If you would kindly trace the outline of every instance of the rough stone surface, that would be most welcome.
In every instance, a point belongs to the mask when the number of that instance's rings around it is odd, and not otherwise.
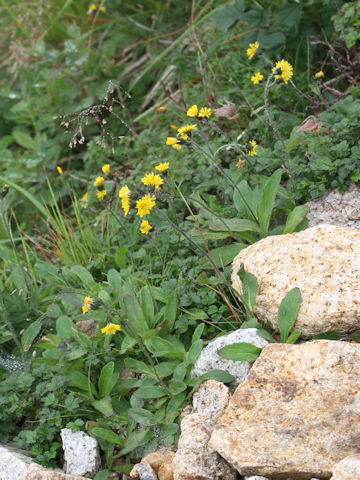
[[[141,460],[141,463],[146,462],[151,466],[157,476],[159,480],[173,480],[173,471],[172,464],[175,454],[172,447],[165,447],[155,452],[152,452]],[[138,468],[140,464],[136,464],[133,469],[130,473],[130,477],[135,478],[139,478],[139,473]]]
[[[98,328],[99,324],[99,322],[93,319],[89,319],[87,320],[83,320],[76,322],[76,326],[80,329],[79,330],[87,335],[91,338],[95,338],[97,335]]]
[[[226,335],[220,337],[211,342],[203,349],[194,366],[191,373],[191,377],[199,377],[203,374],[211,370],[217,369],[224,370],[234,376],[236,385],[244,381],[250,369],[251,363],[243,361],[235,361],[222,358],[217,352],[225,346],[235,343],[244,342],[251,343],[259,347],[263,347],[269,343],[259,335],[257,329],[253,328],[247,329],[240,329]]]
[[[345,458],[338,463],[333,470],[333,475],[330,480],[355,480],[360,479],[360,455],[353,455]]]
[[[88,478],[76,475],[70,475],[45,468],[37,464],[33,463],[29,467],[25,479],[26,480],[89,480]]]
[[[353,183],[348,190],[342,195],[337,189],[327,193],[321,197],[311,201],[307,205],[311,208],[307,216],[309,222],[307,226],[311,227],[321,224],[328,224],[353,228],[360,228],[360,189]]]
[[[360,352],[360,344],[335,341],[320,340],[297,345],[283,344],[270,344],[266,346],[252,368],[245,382],[239,385],[224,414],[219,420],[208,445],[221,455],[243,475],[257,475],[292,479],[329,478],[335,465],[342,459],[360,450],[360,439],[358,421],[360,410],[360,378],[359,374]]]
[[[0,444],[0,480],[24,480],[29,466],[33,459],[29,456],[27,452],[21,450],[4,444]]]
[[[64,466],[64,471],[69,474],[81,475],[93,478],[99,470],[100,464],[100,459],[98,442],[84,432],[79,431],[74,433],[69,429],[61,429],[61,436],[63,445],[65,465]]]
[[[209,448],[208,443],[216,421],[223,413],[227,406],[230,395],[229,389],[221,383],[214,380],[210,380],[202,384],[194,395],[192,413],[186,415],[181,422],[181,433],[178,444],[178,449],[173,460],[173,476],[174,480],[236,480],[236,472],[211,448]],[[218,405],[211,405],[213,401],[218,401]]]
[[[266,477],[261,476],[255,475],[257,476],[245,476],[244,479],[247,480],[270,480]]]
[[[277,315],[280,304],[285,295],[296,286],[300,289],[303,298],[295,328],[301,330],[304,339],[331,330],[346,333],[360,328],[360,230],[326,225],[321,225],[297,233],[267,237],[241,251],[234,259],[232,267],[232,280],[234,289],[241,293],[241,282],[237,273],[242,262],[246,269],[256,276],[259,284],[259,291],[254,311],[258,318],[265,323],[269,321],[277,328]]]

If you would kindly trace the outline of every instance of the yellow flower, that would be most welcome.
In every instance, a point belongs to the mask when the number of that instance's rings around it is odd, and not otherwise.
[[[325,75],[323,71],[320,71],[315,74],[315,78],[318,79],[324,77],[324,75]]]
[[[192,117],[196,117],[198,113],[198,108],[196,104],[192,106],[187,110],[187,116]]]
[[[176,149],[180,150],[181,149],[181,145],[179,145],[179,140],[177,138],[173,137],[167,137],[166,144],[167,145],[171,146]]]
[[[251,77],[251,81],[255,84],[257,84],[262,81],[264,77],[261,73],[262,72],[257,72]]]
[[[89,8],[88,13],[90,13],[96,10],[97,9],[97,5],[93,3],[92,3]]]
[[[172,124],[171,126],[170,124],[170,128],[175,129],[173,130],[178,130],[178,127],[176,125]]]
[[[282,59],[282,60],[277,62],[275,66],[272,70],[274,72],[278,70],[279,70],[279,74],[275,75],[276,80],[277,79],[282,79],[286,85],[291,78],[292,78],[293,74],[293,69],[292,65],[288,62],[286,60]]]
[[[148,234],[149,231],[153,228],[147,220],[143,220],[140,226],[140,232],[143,234]]]
[[[86,205],[88,201],[88,192],[87,192],[82,196],[81,201],[81,206],[84,208]]]
[[[129,188],[126,185],[120,189],[119,193],[119,197],[121,200],[122,208],[126,217],[129,212],[130,208],[130,198],[129,200],[130,193],[131,193]]]
[[[145,195],[136,202],[136,209],[138,210],[137,215],[141,217],[142,217],[150,213],[150,212],[155,205],[155,200],[156,200],[155,196]]]
[[[257,142],[254,140],[253,140],[249,141],[249,142],[252,147],[252,149],[250,150],[248,154],[251,156],[256,156],[257,154],[256,150],[258,145],[257,146]]]
[[[116,324],[110,323],[106,325],[108,326],[101,329],[101,333],[110,334],[115,334],[116,332],[121,330],[121,326]]]
[[[107,193],[108,192],[104,189],[105,190],[98,191],[97,194],[96,193],[98,199],[103,200],[105,197]]]
[[[157,111],[165,111],[168,109],[164,106],[161,106],[157,108]]]
[[[110,168],[111,170],[110,164],[106,164],[102,166],[102,172],[107,175],[110,173]]]
[[[100,6],[100,10],[104,13],[106,12],[107,7],[106,6],[102,6],[101,8]]]
[[[192,124],[190,125],[186,125],[177,129],[178,133],[181,134],[188,132],[194,129],[197,129],[197,124]]]
[[[59,166],[57,166],[57,170],[60,175],[64,175],[62,174],[64,173],[62,168]]]
[[[152,172],[148,174],[144,177],[141,180],[144,185],[153,185],[157,190],[164,182],[164,181],[161,176]]]
[[[202,107],[199,112],[198,117],[204,117],[208,118],[212,115],[212,111],[211,108],[206,107]]]
[[[260,46],[259,42],[257,40],[255,43],[251,44],[250,42],[249,47],[246,51],[247,54],[250,60],[254,57],[257,51]]]
[[[169,162],[163,162],[165,163],[161,163],[155,166],[155,169],[161,172],[162,172],[166,171],[169,167]]]
[[[180,136],[180,138],[185,141],[188,140],[189,136],[186,134],[182,133],[178,135]]]
[[[91,310],[92,306],[94,303],[94,299],[89,296],[86,296],[84,299],[83,305],[82,308],[82,313],[84,314]]]
[[[99,187],[101,187],[104,183],[104,179],[105,181],[104,177],[100,176],[96,177],[96,178],[94,182],[94,186]]]

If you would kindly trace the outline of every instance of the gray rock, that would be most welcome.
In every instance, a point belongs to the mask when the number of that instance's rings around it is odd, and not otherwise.
[[[257,476],[245,476],[244,479],[247,480],[270,480],[266,477],[260,476],[255,475]]]
[[[221,357],[217,352],[225,346],[242,342],[250,343],[262,348],[269,343],[259,335],[257,329],[253,328],[248,329],[240,329],[218,338],[208,344],[203,350],[197,360],[192,370],[191,375],[193,377],[199,377],[203,374],[211,370],[218,369],[226,371],[235,377],[235,383],[238,384],[244,381],[249,371],[251,364],[250,362],[228,360]]]
[[[24,480],[29,466],[33,460],[26,452],[16,448],[2,444],[0,444],[0,480]]]
[[[142,462],[137,465],[137,472],[140,479],[141,480],[158,480],[158,478],[151,466],[148,462]]]
[[[72,474],[84,476],[91,478],[95,476],[99,469],[100,465],[100,459],[98,442],[84,432],[79,431],[74,433],[69,429],[61,429],[61,436],[63,445],[65,465],[64,466],[64,471],[68,474]]]
[[[355,480],[360,479],[360,455],[353,455],[345,458],[338,463],[333,470],[333,475],[330,480]]]
[[[209,380],[202,383],[193,396],[193,406],[192,413],[198,413],[210,418],[214,426],[218,417],[223,414],[230,400],[231,394],[230,389],[225,385],[220,382],[213,380]]]

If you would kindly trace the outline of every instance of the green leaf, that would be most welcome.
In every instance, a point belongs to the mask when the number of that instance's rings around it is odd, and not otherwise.
[[[230,28],[239,18],[238,17],[239,12],[234,6],[230,5],[225,5],[211,17],[215,23],[217,28],[221,30],[226,30]]]
[[[246,307],[252,312],[255,305],[258,291],[258,282],[256,277],[252,274],[244,269],[244,264],[241,264],[238,274],[242,283],[243,298],[246,303]]]
[[[119,269],[122,269],[126,267],[126,256],[128,249],[128,247],[126,246],[121,246],[117,251],[115,255],[115,262]]]
[[[177,395],[187,389],[187,384],[180,380],[171,380],[169,383],[169,388],[170,392],[174,395]]]
[[[198,340],[200,339],[205,327],[205,325],[206,324],[202,323],[198,325],[195,330],[192,337],[192,343],[194,343]]]
[[[287,218],[285,228],[283,233],[285,234],[292,233],[307,215],[310,209],[308,205],[300,205],[296,207],[289,213],[289,214]]]
[[[282,169],[277,169],[274,173],[268,180],[265,185],[262,197],[260,202],[258,206],[258,217],[260,225],[264,233],[267,233],[268,231],[270,220],[276,197],[279,187],[282,173]]]
[[[156,373],[158,377],[163,378],[172,375],[174,371],[178,364],[177,360],[172,362],[163,362],[155,366]]]
[[[69,385],[80,389],[89,392],[94,395],[96,395],[96,391],[95,387],[91,381],[92,380],[89,380],[87,376],[78,371],[73,371],[75,372],[70,372],[69,377]]]
[[[286,343],[291,344],[295,343],[300,336],[301,335],[301,331],[299,330],[295,330],[295,331],[291,333],[289,337],[287,339]]]
[[[98,384],[100,396],[102,397],[106,396],[110,394],[113,387],[114,387],[113,378],[114,367],[114,363],[115,362],[111,361],[104,366],[101,371]]]
[[[144,315],[145,318],[149,326],[152,327],[154,326],[154,304],[150,289],[148,286],[144,286],[140,291],[140,302]]]
[[[81,265],[74,265],[71,267],[71,271],[77,275],[79,277],[83,284],[86,289],[92,289],[96,284],[91,274],[86,268]]]
[[[62,339],[68,340],[72,337],[74,336],[74,326],[70,318],[65,315],[62,315],[57,319],[56,324],[56,328],[58,336]]]
[[[110,269],[107,274],[107,280],[112,287],[116,290],[120,290],[120,289],[123,285],[123,280],[120,274],[117,270],[113,269]]]
[[[299,288],[295,287],[286,294],[280,305],[278,313],[278,322],[281,342],[286,343],[288,336],[296,321],[299,311],[301,305],[302,299],[301,293]]]
[[[340,335],[339,332],[333,331],[328,331],[314,336],[310,341],[318,340],[321,339],[334,340],[338,340],[340,339]],[[352,339],[353,338],[357,335],[351,335]]]
[[[109,442],[112,443],[119,445],[123,445],[124,443],[124,439],[123,439],[118,435],[109,429],[99,427],[95,427],[91,429],[91,434],[99,438]]]
[[[169,297],[165,307],[164,316],[165,321],[167,321],[167,327],[168,331],[172,331],[174,323],[176,318],[177,306],[177,301],[176,294],[173,294],[169,296]]]
[[[129,410],[128,408],[128,413],[129,417],[133,419],[136,422],[144,426],[150,426],[154,418],[153,414],[147,410],[142,408],[130,408]]]
[[[184,360],[185,356],[184,346],[179,341],[175,342],[172,342],[163,338],[155,336],[145,341],[145,344],[147,348],[155,357],[159,357],[164,356],[170,358],[174,358]]]
[[[216,380],[223,383],[229,383],[234,381],[235,379],[236,378],[226,371],[222,370],[220,370],[214,369],[216,370],[211,370],[207,372],[199,377],[201,381],[205,381],[211,379]]]
[[[91,403],[93,407],[99,411],[106,417],[113,415],[114,411],[112,406],[111,399],[108,395],[107,397],[101,398],[100,400],[96,400]]]
[[[226,266],[233,261],[234,257],[244,248],[246,248],[246,244],[236,243],[223,246],[210,251],[211,257],[217,268],[225,267]],[[214,269],[213,265],[210,261],[207,256],[201,258],[199,263],[200,267]]]
[[[124,362],[125,362],[126,369],[127,368],[136,373],[139,373],[153,377],[154,373],[152,369],[147,365],[143,362],[132,358],[126,358]]]
[[[129,334],[134,337],[134,333],[141,337],[147,333],[148,327],[143,311],[137,299],[133,296],[128,294],[123,296],[123,303],[125,314],[129,321],[129,325],[131,325],[131,331],[129,328]]]
[[[34,141],[30,136],[30,135],[24,132],[17,130],[16,130],[12,132],[12,135],[17,143],[23,147],[29,150],[34,150],[35,148]]]
[[[192,344],[186,356],[186,363],[189,365],[194,364],[197,359],[199,356],[202,350],[203,345],[203,341],[200,339],[192,343]]]
[[[167,394],[167,392],[164,387],[151,385],[149,386],[143,386],[138,389],[134,394],[137,398],[147,399],[158,398],[162,397]]]
[[[261,232],[260,227],[256,223],[251,220],[243,219],[231,218],[233,219],[227,218],[218,218],[210,223],[209,228],[214,231],[225,231],[227,230],[231,232],[244,232],[248,231],[255,232]]]
[[[224,358],[231,360],[238,361],[244,361],[251,362],[256,360],[261,353],[262,349],[250,343],[242,342],[238,343],[235,343],[224,347],[218,351],[219,355]]]
[[[41,320],[39,319],[31,324],[23,333],[21,337],[21,344],[24,351],[25,352],[27,352],[31,346],[35,338],[36,338],[40,331],[42,326]]]
[[[104,470],[99,471],[94,478],[94,480],[108,480],[108,476],[109,472],[108,469],[104,469]]]
[[[137,430],[133,432],[129,435],[125,441],[125,446],[117,455],[122,456],[132,451],[139,446],[146,442],[150,440],[153,434],[146,429],[144,430]]]

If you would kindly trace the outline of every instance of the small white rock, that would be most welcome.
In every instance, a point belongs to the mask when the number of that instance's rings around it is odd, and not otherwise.
[[[0,444],[0,480],[24,480],[29,466],[33,459],[25,454],[26,452],[6,445]]]
[[[69,429],[66,428],[61,430],[61,435],[64,453],[64,461],[65,459],[64,471],[68,474],[73,474],[93,478],[99,470],[100,464],[100,459],[98,442],[84,432],[79,431],[74,433]]]
[[[267,340],[266,340],[259,335],[256,328],[249,328],[247,329],[240,329],[218,338],[211,342],[203,349],[194,366],[191,373],[192,378],[199,377],[203,374],[211,370],[218,369],[226,371],[235,377],[235,383],[238,384],[242,383],[247,377],[251,364],[250,362],[228,360],[221,357],[218,353],[219,350],[225,346],[235,343],[239,343],[243,342],[250,343],[261,348],[268,344]]]

